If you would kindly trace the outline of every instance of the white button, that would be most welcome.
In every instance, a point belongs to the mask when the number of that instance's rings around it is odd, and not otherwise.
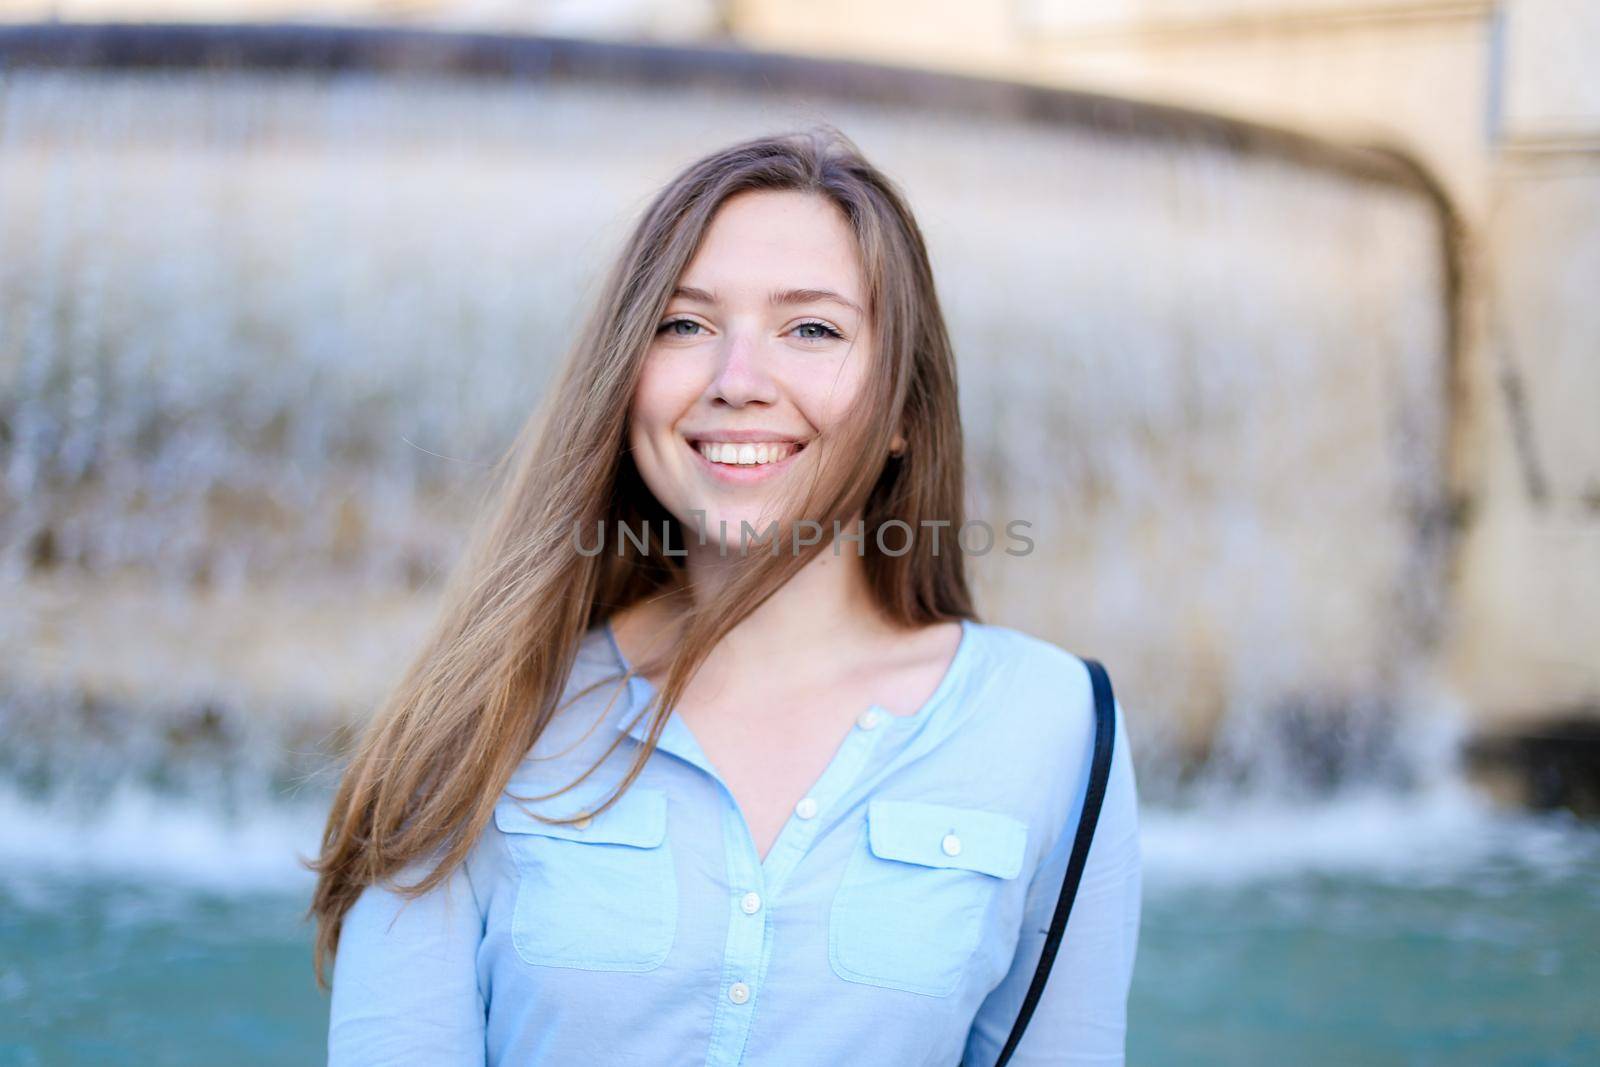
[[[960,840],[954,833],[945,835],[941,843],[941,848],[946,855],[953,856],[957,855],[961,850],[961,844]]]
[[[870,730],[876,727],[880,721],[880,715],[875,709],[869,709],[860,715],[857,721],[859,727],[864,730]]]
[[[818,806],[817,801],[813,798],[808,796],[798,802],[795,809],[797,815],[802,819],[809,819],[815,816],[818,810]]]
[[[743,911],[747,914],[753,914],[760,909],[762,901],[758,893],[752,891],[746,893],[742,898],[740,903]]]
[[[743,1004],[749,999],[750,991],[749,987],[746,983],[740,982],[736,982],[730,988],[728,994],[730,1001],[736,1004]]]
[[[574,821],[573,825],[580,830],[586,829],[591,825],[592,819],[590,815],[585,815]]]

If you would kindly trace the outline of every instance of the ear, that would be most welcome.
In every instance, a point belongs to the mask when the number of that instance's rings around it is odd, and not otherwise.
[[[898,432],[892,440],[889,452],[891,456],[899,456],[903,454],[907,446],[906,439]]]

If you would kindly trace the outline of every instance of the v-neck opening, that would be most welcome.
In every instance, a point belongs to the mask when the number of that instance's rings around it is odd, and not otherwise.
[[[870,704],[837,744],[824,767],[803,795],[831,809],[859,778],[878,742],[891,728],[889,722],[922,726],[930,721],[935,708],[945,702],[974,652],[976,623],[962,617],[960,641],[935,689],[912,715],[896,715],[876,703]],[[670,710],[660,741],[667,750],[704,770],[718,783],[744,827],[751,859],[769,893],[780,888],[808,849],[822,819],[822,811],[804,818],[793,809],[763,855],[758,851],[747,816],[733,792],[676,708]],[[658,692],[648,679],[636,673],[621,648],[608,618],[603,625],[618,663],[632,681],[637,679],[639,700],[629,700],[625,713],[631,715]],[[876,710],[879,722],[873,724],[866,716]],[[626,730],[638,740],[636,722]],[[683,751],[672,752],[681,744]]]

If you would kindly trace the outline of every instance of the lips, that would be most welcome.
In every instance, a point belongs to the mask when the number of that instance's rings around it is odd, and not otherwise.
[[[748,485],[764,481],[777,476],[793,464],[806,445],[805,441],[787,441],[780,438],[768,438],[758,441],[734,442],[684,438],[685,444],[698,467],[719,483],[733,485]],[[708,457],[702,449],[706,446],[715,446],[715,454],[731,454],[732,449],[758,449],[763,445],[769,446],[780,445],[789,447],[788,454],[781,459],[764,462],[739,463],[717,462]]]
[[[780,462],[802,447],[803,443],[780,440],[740,442],[691,440],[691,444],[708,460],[725,465],[749,466]]]

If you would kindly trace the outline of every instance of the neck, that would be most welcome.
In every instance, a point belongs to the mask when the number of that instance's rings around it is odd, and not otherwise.
[[[829,544],[724,637],[703,665],[699,674],[715,684],[781,686],[792,680],[813,679],[831,664],[849,663],[860,658],[861,650],[887,635],[891,629],[869,592],[864,560],[853,544],[840,544],[837,556]],[[712,544],[701,550],[692,549],[686,560],[690,594],[700,603],[716,589],[726,561]],[[636,613],[652,617],[639,622],[637,636],[643,654],[652,654],[666,647],[659,639],[669,634],[675,609],[667,600]]]

